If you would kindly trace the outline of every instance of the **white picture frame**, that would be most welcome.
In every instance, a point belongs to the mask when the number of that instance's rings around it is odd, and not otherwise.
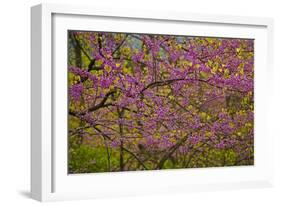
[[[197,191],[207,191],[217,189],[234,189],[254,187],[269,187],[273,185],[273,134],[269,132],[267,118],[271,117],[266,109],[270,106],[271,93],[273,70],[273,20],[268,18],[244,17],[179,13],[174,12],[168,14],[163,12],[116,10],[108,8],[103,8],[50,4],[41,4],[31,8],[31,48],[32,52],[31,71],[32,78],[31,92],[32,96],[31,103],[32,112],[31,119],[31,197],[37,200],[44,201],[79,199],[127,195]],[[61,70],[55,68],[66,65],[66,30],[73,29],[119,31],[129,31],[124,28],[134,24],[139,26],[130,26],[132,32],[155,32],[177,34],[189,31],[187,25],[193,28],[194,35],[200,35],[229,37],[233,36],[255,38],[257,45],[255,51],[255,94],[255,134],[258,138],[255,142],[255,163],[253,167],[190,169],[159,171],[110,173],[106,174],[68,175],[66,168],[67,149],[65,135],[66,115],[64,111],[66,92],[66,68]],[[158,29],[155,25],[159,25]]]

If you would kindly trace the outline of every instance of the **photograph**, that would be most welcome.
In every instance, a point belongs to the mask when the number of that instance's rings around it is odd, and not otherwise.
[[[68,98],[67,104],[68,146],[68,174],[134,171],[196,168],[254,166],[254,43],[255,39],[180,35],[139,33],[130,33],[97,31],[67,30],[67,80]]]

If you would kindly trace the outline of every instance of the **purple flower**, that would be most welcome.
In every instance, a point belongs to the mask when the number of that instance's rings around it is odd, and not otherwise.
[[[118,148],[120,145],[120,141],[117,139],[113,140],[111,143],[111,147],[114,148]]]
[[[200,139],[199,136],[191,136],[189,139],[190,143],[194,145],[198,143],[199,143]]]
[[[70,89],[70,94],[74,101],[76,102],[80,101],[81,96],[84,89],[84,87],[82,83],[77,84],[73,85]]]
[[[111,80],[108,78],[102,78],[100,81],[100,86],[103,88],[109,88],[110,84],[111,84]]]

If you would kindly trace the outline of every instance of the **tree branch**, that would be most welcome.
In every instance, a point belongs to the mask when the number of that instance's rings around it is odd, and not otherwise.
[[[74,40],[76,44],[81,50],[87,58],[91,61],[92,60],[90,56],[84,49],[81,45],[80,42],[74,34],[72,35],[71,35]]]
[[[116,90],[114,90],[109,92],[104,96],[104,97],[101,102],[94,106],[89,108],[87,111],[88,112],[92,112],[97,110],[103,107],[113,106],[113,104],[111,103],[105,104],[108,98],[115,93],[116,93]]]
[[[120,48],[125,42],[128,36],[128,35],[127,33],[122,41],[115,49],[112,53],[112,56],[114,56],[114,55]]]

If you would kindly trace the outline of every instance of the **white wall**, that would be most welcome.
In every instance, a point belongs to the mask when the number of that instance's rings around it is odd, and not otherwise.
[[[0,158],[0,205],[35,205],[39,203],[28,198],[30,162],[29,160],[30,138],[30,110],[29,106],[30,102],[30,36],[30,6],[40,3],[40,1],[32,0],[9,0],[1,2],[0,52]],[[275,169],[276,179],[276,187],[272,189],[258,189],[234,191],[225,191],[206,193],[198,193],[171,195],[164,195],[93,200],[79,202],[60,202],[54,204],[65,205],[75,205],[79,204],[88,205],[202,205],[242,205],[247,204],[276,205],[281,204],[281,189],[280,178],[281,170],[280,166],[281,162],[280,158],[281,148],[280,134],[279,127],[281,114],[280,109],[280,96],[281,72],[280,55],[281,19],[280,6],[278,7],[278,0],[255,1],[237,0],[230,1],[222,0],[215,0],[203,1],[197,0],[187,1],[174,0],[168,1],[162,0],[158,1],[146,0],[72,0],[54,0],[48,2],[82,4],[95,6],[100,5],[121,8],[119,7],[171,11],[240,15],[245,16],[260,16],[273,17],[275,21],[275,29],[274,33],[275,37],[274,47],[275,53],[275,80],[276,90],[275,107],[270,109],[276,111],[272,119],[276,134],[275,143],[276,165]]]

